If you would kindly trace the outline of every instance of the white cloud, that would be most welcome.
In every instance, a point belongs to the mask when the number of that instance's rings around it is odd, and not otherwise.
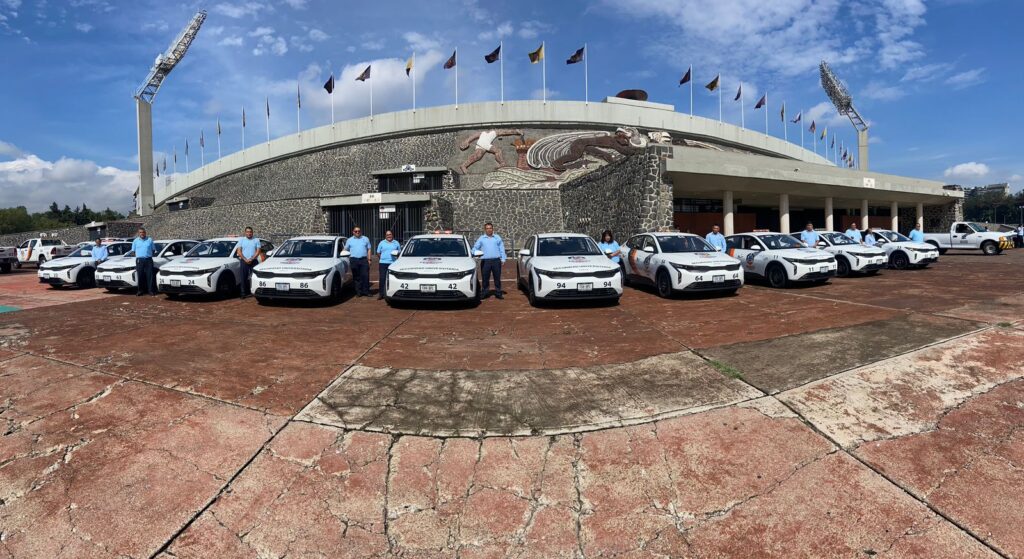
[[[841,125],[849,122],[848,118],[842,115],[839,115],[832,104],[828,102],[822,102],[803,112],[802,121],[803,125],[809,127],[812,120],[819,129],[823,126],[834,126]]]
[[[989,167],[985,164],[972,161],[955,165],[946,169],[943,174],[945,178],[968,181],[980,179],[986,176],[990,173]]]
[[[75,29],[83,33],[88,33],[94,28],[91,24],[87,23],[80,23],[75,23]]]
[[[542,33],[547,33],[554,30],[553,26],[547,24],[539,21],[530,20],[522,23],[518,32],[519,37],[526,39],[535,39]]]
[[[319,29],[314,28],[309,31],[309,38],[314,41],[319,42],[323,41],[329,38],[328,34]]]
[[[280,56],[285,55],[288,51],[288,46],[285,38],[274,35],[274,29],[270,27],[259,27],[248,33],[249,36],[257,38],[257,43],[251,53],[255,56],[260,56],[271,53]]]
[[[890,101],[897,100],[903,97],[907,94],[906,90],[902,87],[894,85],[887,85],[884,83],[876,81],[871,81],[861,92],[862,96],[869,99],[884,101]]]
[[[274,33],[274,29],[271,27],[265,27],[261,26],[252,31],[247,34],[252,37],[260,37],[272,35]]]
[[[305,9],[307,6],[307,0],[284,0],[288,5],[294,9]]]
[[[1023,180],[1024,180],[1024,176],[1023,176],[1019,174],[1014,174],[1007,178],[1009,182],[1017,182]]]
[[[880,44],[879,57],[882,68],[887,69],[892,69],[902,64],[921,58],[924,54],[923,47],[917,42],[910,39],[916,28],[924,24],[924,16],[926,8],[923,0],[881,0],[881,9],[875,13],[877,32]]]
[[[407,42],[410,49],[417,52],[432,50],[440,48],[440,43],[437,39],[430,38],[418,32],[408,32],[403,35],[403,39]]]
[[[0,157],[9,158],[17,158],[22,156],[25,154],[21,150],[14,145],[8,142],[0,141]]]
[[[112,207],[123,211],[131,207],[132,194],[138,183],[138,174],[134,171],[100,166],[91,161],[63,158],[56,161],[46,161],[32,154],[26,154],[17,149],[17,154],[12,161],[0,162],[0,197],[6,206],[25,205],[31,212],[45,209],[52,201],[73,206],[84,203],[94,208]],[[0,141],[0,146],[14,146]]]
[[[268,4],[252,1],[246,2],[237,2],[233,3],[227,2],[219,3],[212,8],[214,12],[228,17],[237,19],[249,16],[256,16],[263,11],[272,11],[272,7]]]
[[[478,39],[482,41],[500,40],[513,34],[514,28],[511,22],[503,22],[496,28],[492,30],[482,32],[478,34]]]
[[[544,94],[546,91],[546,99],[551,100],[557,98],[559,95],[559,91],[548,88],[546,90],[543,88],[538,88],[531,91],[530,98],[533,99],[540,100],[544,98]]]
[[[242,46],[244,41],[242,37],[238,36],[228,36],[220,40],[217,44],[220,46]]]
[[[984,81],[984,75],[986,68],[982,67],[969,70],[956,74],[947,79],[945,83],[950,85],[955,89],[963,89],[980,83]]]
[[[373,51],[383,50],[385,46],[385,40],[378,38],[370,38],[372,39],[367,39],[360,45],[364,50]]]
[[[906,72],[901,80],[905,82],[914,81],[928,82],[936,79],[947,73],[952,69],[952,65],[947,63],[932,63],[909,68]]]
[[[204,35],[209,35],[220,36],[225,30],[225,26],[213,26],[209,27],[204,27],[203,30]],[[144,31],[148,28],[155,28],[157,24],[144,24],[142,28]],[[162,28],[166,29],[167,27],[166,22],[161,22]]]

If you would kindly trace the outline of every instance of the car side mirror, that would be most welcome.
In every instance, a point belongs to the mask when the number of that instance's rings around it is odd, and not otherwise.
[[[519,250],[519,255],[523,257],[528,257],[531,255],[531,251],[528,249],[524,249]]]
[[[753,245],[750,249],[750,250],[757,251],[761,251],[762,249],[763,248],[759,245]]]
[[[473,257],[478,258],[483,256],[483,251],[479,250],[473,252]]]
[[[650,246],[646,246],[641,249],[645,252],[649,253],[653,253],[655,252],[654,247]]]
[[[823,248],[827,247],[827,244],[825,242],[821,241],[820,241],[816,243],[816,247],[819,248]]]
[[[607,257],[611,258],[612,254],[612,251],[610,250],[605,250],[604,253]]]
[[[399,251],[397,250],[392,250],[390,253],[392,257],[397,258],[399,255]]]
[[[339,257],[348,257],[351,255],[350,251],[346,250],[341,250],[343,251],[339,252]]]

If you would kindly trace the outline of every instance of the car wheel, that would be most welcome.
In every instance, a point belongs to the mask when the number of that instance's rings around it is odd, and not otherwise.
[[[981,244],[981,249],[984,254],[989,256],[998,254],[1000,251],[998,246],[995,242],[987,241]]]
[[[46,260],[44,256],[40,256],[38,259],[38,265],[40,266],[46,262]]]
[[[12,270],[12,265],[9,263],[2,263],[4,264],[0,264],[0,272],[6,273],[10,273]]]
[[[536,295],[535,291],[534,284],[532,277],[527,281],[529,281],[527,291],[528,300],[531,306],[536,307],[540,306],[540,298]]]
[[[851,272],[851,267],[849,261],[845,257],[837,257],[837,276],[842,277],[848,276]]]
[[[333,279],[331,284],[331,288],[328,296],[329,300],[336,303],[341,301],[343,297],[343,286],[340,279],[340,276],[336,274]]]
[[[907,269],[909,266],[909,258],[904,252],[900,251],[895,251],[890,258],[890,264],[893,268],[901,270]]]
[[[656,287],[658,295],[663,298],[671,298],[673,291],[670,275],[664,270],[660,270],[656,277]]]
[[[233,282],[230,281],[231,274],[225,272],[219,276],[217,284],[217,294],[223,297],[230,297],[234,289]]]
[[[786,272],[781,265],[776,264],[771,266],[770,266],[766,273],[766,277],[770,286],[774,288],[784,288],[787,284],[788,280]]]
[[[79,273],[78,284],[82,289],[95,288],[96,286],[95,277],[94,272],[88,271],[90,270],[86,270]]]

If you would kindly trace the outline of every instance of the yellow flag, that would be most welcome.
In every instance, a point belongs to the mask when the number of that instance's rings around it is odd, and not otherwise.
[[[413,69],[414,63],[414,56],[416,55],[412,55],[408,60],[405,67],[406,75],[409,76],[412,69]]]
[[[544,59],[544,47],[543,43],[536,51],[529,53],[529,57],[532,64],[536,64]]]

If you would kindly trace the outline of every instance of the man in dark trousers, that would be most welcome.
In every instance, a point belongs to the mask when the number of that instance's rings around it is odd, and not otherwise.
[[[481,262],[482,289],[481,293],[484,298],[489,297],[489,284],[491,276],[493,276],[495,285],[495,295],[497,299],[503,299],[503,295],[501,283],[501,268],[506,259],[505,249],[502,238],[494,232],[493,224],[489,222],[484,225],[484,234],[478,238],[473,247],[473,252],[482,251]]]
[[[254,231],[252,227],[246,227],[244,231],[244,236],[239,242],[237,247],[235,256],[241,261],[241,279],[240,298],[244,298],[252,296],[251,283],[251,277],[253,272],[253,268],[259,263],[259,258],[261,254],[261,243],[259,239],[254,237]]]
[[[136,273],[138,288],[137,296],[150,295],[156,295],[153,261],[154,251],[154,243],[152,239],[147,236],[146,228],[138,228],[138,236],[132,241],[132,250],[134,251],[136,260]]]
[[[360,227],[354,227],[352,236],[348,238],[344,247],[350,254],[349,258],[354,280],[357,297],[370,296],[369,277],[369,256],[371,248],[369,239],[363,236]]]

